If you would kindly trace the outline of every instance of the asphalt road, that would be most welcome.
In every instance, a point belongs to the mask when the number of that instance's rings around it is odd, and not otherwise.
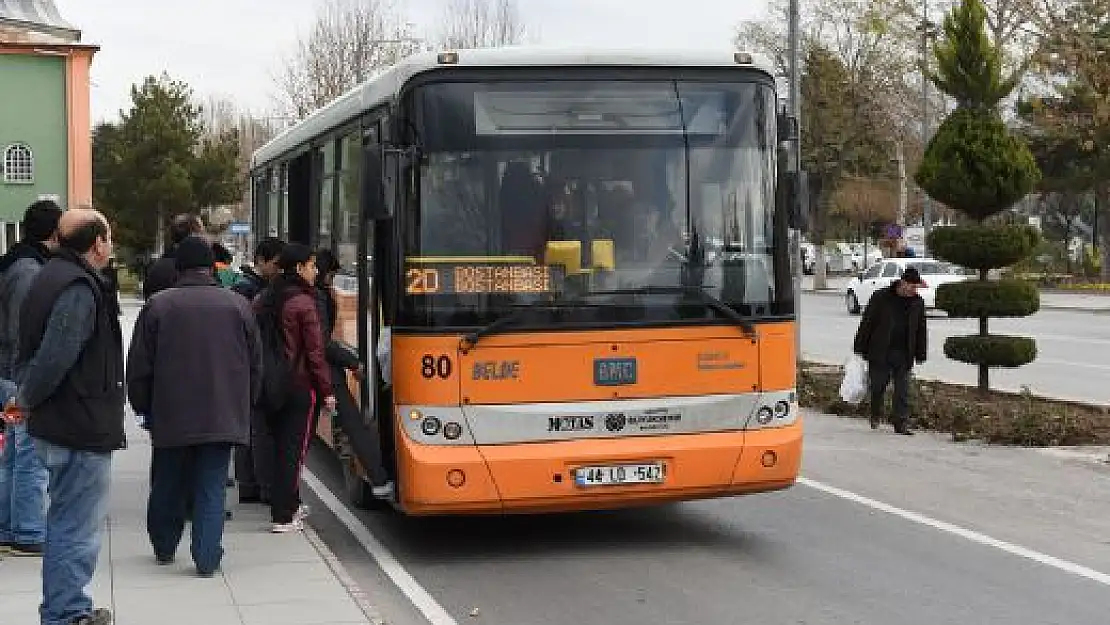
[[[872,431],[859,421],[809,415],[802,482],[787,492],[625,511],[529,517],[411,519],[390,511],[356,511],[342,505],[341,472],[328,450],[315,445],[310,454],[308,481],[322,488],[322,498],[306,486],[301,491],[313,510],[310,521],[366,596],[390,625],[579,625],[704,624],[1009,625],[1093,625],[1107,622],[1110,606],[1110,464],[1031,450],[953,444],[939,435],[923,434],[910,438]],[[830,329],[837,313],[812,305],[806,309]],[[125,309],[125,335],[129,335],[136,308]]]
[[[1017,391],[1027,386],[1034,394],[1097,403],[1110,403],[1110,384],[1105,383],[1110,373],[1110,319],[1104,314],[1075,310],[1043,310],[1025,319],[999,319],[991,321],[991,332],[1035,337],[1038,344],[1038,359],[1033,363],[1016,370],[992,370],[992,387]],[[847,314],[841,295],[803,294],[802,309],[802,352],[808,359],[841,364],[850,353],[852,342],[860,317]],[[916,370],[917,376],[972,385],[977,383],[977,369],[947,359],[943,352],[944,339],[949,336],[978,333],[977,321],[949,319],[941,312],[929,317],[929,358],[925,365]]]
[[[351,518],[389,550],[416,585],[446,612],[435,624],[557,625],[726,624],[779,623],[886,625],[1046,624],[1089,625],[1107,622],[1110,606],[1110,540],[1106,531],[1110,510],[1110,469],[1090,461],[1061,459],[1034,451],[957,446],[937,436],[898,437],[870,430],[858,422],[814,416],[810,420],[803,483],[781,493],[615,512],[529,517],[449,519],[408,519],[391,512],[354,512]],[[372,558],[319,500],[313,501],[313,523],[391,624],[429,623],[383,575]],[[325,452],[315,449],[309,466],[328,489],[341,498],[339,471]]]

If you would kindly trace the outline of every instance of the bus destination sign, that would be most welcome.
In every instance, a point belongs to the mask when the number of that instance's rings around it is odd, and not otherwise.
[[[454,264],[436,264],[432,265],[410,266],[405,270],[406,295],[460,294],[540,294],[554,292],[558,279],[554,267],[538,265],[470,263]]]

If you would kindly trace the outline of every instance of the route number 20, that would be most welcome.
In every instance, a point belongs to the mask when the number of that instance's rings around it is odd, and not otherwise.
[[[435,357],[430,354],[426,354],[422,357],[421,364],[421,374],[424,379],[431,379],[437,377],[444,379],[449,378],[452,372],[452,360],[446,355],[442,355]]]

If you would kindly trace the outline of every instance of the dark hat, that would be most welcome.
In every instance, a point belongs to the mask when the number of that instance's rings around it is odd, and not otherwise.
[[[211,245],[204,237],[193,235],[185,238],[177,247],[175,258],[177,271],[183,271],[198,268],[213,268],[215,261]]]
[[[901,275],[901,281],[905,282],[905,283],[924,287],[925,283],[917,269],[912,266],[910,266],[905,269]]]

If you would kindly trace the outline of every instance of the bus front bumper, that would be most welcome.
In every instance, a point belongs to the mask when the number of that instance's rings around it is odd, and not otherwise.
[[[801,460],[803,427],[800,418],[794,424],[781,428],[713,433],[666,435],[486,446],[424,446],[400,436],[401,508],[409,515],[520,514],[618,508],[773,491],[792,487],[798,475]],[[575,472],[578,467],[647,464],[660,462],[666,467],[662,483],[622,485],[583,486],[576,483]]]

